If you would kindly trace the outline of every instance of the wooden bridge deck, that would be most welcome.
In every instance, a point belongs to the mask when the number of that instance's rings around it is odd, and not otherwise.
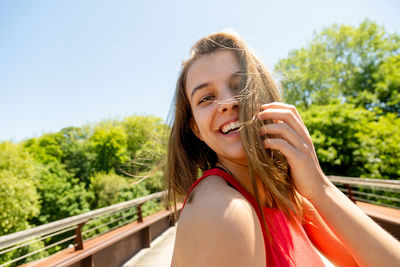
[[[151,243],[150,248],[143,249],[127,262],[121,267],[170,267],[171,263],[173,249],[175,238],[176,230],[176,226],[171,227],[158,237]]]

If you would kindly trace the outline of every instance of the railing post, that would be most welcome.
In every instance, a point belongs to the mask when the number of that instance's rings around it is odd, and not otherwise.
[[[147,227],[143,229],[144,246],[145,248],[149,248],[151,243],[151,233],[150,226]]]
[[[354,203],[355,203],[355,201],[354,196],[352,192],[351,187],[349,184],[345,184],[345,185],[347,188],[347,194],[349,199]]]
[[[78,224],[76,228],[75,229],[75,236],[76,234],[74,241],[74,250],[83,250],[83,242],[82,233],[82,229],[83,225],[87,222],[83,222],[83,223]]]
[[[166,210],[169,211],[173,210],[172,211],[172,213],[173,214],[169,215],[169,225],[172,226],[170,227],[175,226],[176,220],[177,219],[175,213],[174,209],[173,209],[169,203],[166,206]]]
[[[138,217],[137,221],[140,223],[144,222],[143,221],[143,217],[141,208],[142,204],[139,204],[137,207],[137,211]]]
[[[175,219],[175,215],[173,212],[170,216],[169,214],[169,224],[170,226],[174,226],[176,222]]]
[[[94,267],[94,265],[93,256],[91,255],[81,261],[81,265],[79,266],[84,267]]]

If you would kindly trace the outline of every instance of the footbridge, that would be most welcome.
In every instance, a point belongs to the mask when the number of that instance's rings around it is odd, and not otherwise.
[[[0,263],[0,267],[7,266],[67,266],[78,267],[95,266],[152,267],[170,266],[176,229],[176,221],[172,210],[162,206],[163,191],[141,198],[114,205],[71,217],[23,231],[0,237]],[[368,215],[396,238],[400,240],[400,181],[382,180],[330,176],[329,179]],[[323,258],[327,266],[332,266],[327,260]],[[145,207],[152,207],[151,214]],[[177,206],[179,211],[182,206]]]

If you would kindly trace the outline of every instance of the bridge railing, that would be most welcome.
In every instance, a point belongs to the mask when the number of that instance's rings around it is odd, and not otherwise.
[[[329,179],[344,193],[354,202],[357,201],[365,202],[381,206],[384,206],[397,209],[400,209],[400,181],[394,180],[380,179],[358,178],[351,177],[333,176],[328,176]]]
[[[0,237],[0,267],[13,266],[42,258],[48,256],[66,248],[74,247],[74,250],[83,250],[84,242],[134,221],[143,222],[143,216],[149,215],[143,213],[142,206],[152,202],[152,207],[153,211],[158,208],[162,209],[159,201],[165,192],[159,192],[147,196],[102,208],[78,215],[70,217],[40,226]]]
[[[0,267],[7,266],[13,266],[46,257],[60,251],[66,251],[67,248],[77,251],[85,250],[86,241],[96,241],[96,238],[133,222],[143,222],[143,217],[147,215],[143,213],[142,207],[152,202],[154,207],[155,202],[160,200],[165,192],[160,192],[140,198],[95,210],[23,231],[0,237]],[[373,179],[331,176],[327,176],[331,181],[352,200],[365,202],[397,209],[400,210],[400,181]],[[144,233],[144,239],[149,243],[156,231],[160,233],[161,229],[155,230],[152,235],[149,227]],[[398,232],[400,231],[400,224],[398,221],[391,219],[388,229],[391,227]],[[8,259],[4,256],[12,254]]]

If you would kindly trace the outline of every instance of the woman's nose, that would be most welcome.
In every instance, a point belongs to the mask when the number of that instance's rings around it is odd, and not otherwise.
[[[233,110],[237,108],[239,104],[237,97],[235,97],[235,96],[230,88],[226,90],[226,92],[222,95],[224,96],[220,98],[218,102],[218,112],[222,113],[226,112],[230,110]]]

